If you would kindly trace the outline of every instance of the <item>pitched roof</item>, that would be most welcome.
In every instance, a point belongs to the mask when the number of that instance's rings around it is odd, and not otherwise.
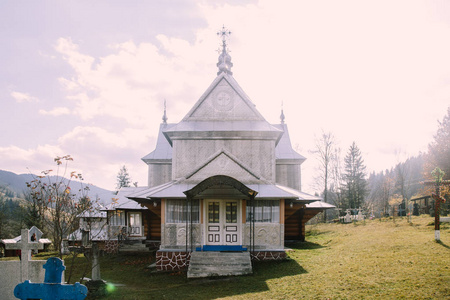
[[[118,192],[117,194],[113,196],[113,201],[103,209],[107,211],[110,210],[123,209],[130,210],[143,210],[148,208],[144,207],[143,207],[138,203],[126,197],[130,194],[132,194],[148,189],[147,187],[122,187]]]
[[[337,207],[333,205],[322,201],[317,201],[306,205],[306,208],[309,209],[324,209],[322,210],[328,209],[335,208]]]
[[[202,137],[206,138],[217,137],[232,137],[236,136],[236,131],[240,137],[257,138],[266,138],[275,139],[277,143],[283,132],[276,128],[266,121],[263,116],[259,113],[250,99],[244,92],[232,76],[225,73],[221,73],[217,77],[182,120],[182,121],[175,125],[162,131],[171,144],[172,138],[176,138],[181,135],[185,137]]]
[[[289,134],[288,128],[286,124],[274,124],[273,126],[283,131],[284,133],[281,138],[275,149],[276,160],[277,159],[282,159],[297,160],[301,161],[301,163],[306,160],[306,158],[295,151],[292,146]]]
[[[171,160],[172,158],[172,154],[173,150],[172,147],[166,138],[163,133],[164,129],[165,131],[176,124],[169,124],[161,123],[160,126],[157,139],[155,150],[143,157],[142,160],[147,163],[150,163],[151,161],[160,160]]]
[[[255,104],[254,104],[232,76],[225,73],[221,73],[214,80],[203,94],[183,119],[182,121],[194,121],[199,120],[204,121],[211,118],[219,120],[226,116],[231,120],[256,120],[265,121],[264,117],[256,110]],[[237,111],[236,104],[239,104],[241,111],[245,110],[246,114],[237,114],[231,115],[226,112],[233,110]],[[219,115],[215,115],[208,109],[208,105],[217,105],[219,108]],[[218,97],[224,93],[226,93],[228,97],[224,98]]]
[[[159,129],[156,146],[153,151],[142,158],[143,162],[150,163],[151,161],[172,160],[173,149],[171,145],[168,141],[163,132],[172,128],[180,131],[201,130],[205,130],[210,129],[226,131],[231,129],[244,131],[248,130],[252,131],[257,130],[273,130],[264,122],[257,123],[253,122],[244,121],[240,122],[234,122],[232,125],[219,122],[192,122],[180,124],[161,124]],[[295,151],[292,146],[288,129],[287,124],[270,124],[274,127],[283,132],[283,133],[275,149],[276,159],[299,160],[301,164],[306,158]]]

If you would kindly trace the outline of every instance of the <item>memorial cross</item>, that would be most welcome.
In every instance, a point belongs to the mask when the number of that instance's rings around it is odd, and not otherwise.
[[[443,180],[443,178],[445,174],[440,168],[435,168],[432,173],[433,177],[435,177],[435,181],[425,181],[424,184],[430,186],[434,186],[435,188],[435,193],[432,193],[432,197],[435,201],[435,239],[436,241],[440,241],[440,207],[441,201],[443,204],[446,200],[446,199],[442,197],[440,192],[441,190],[441,186],[448,184],[450,185],[450,180]]]
[[[6,244],[6,249],[11,250],[21,250],[21,275],[20,280],[23,281],[29,279],[29,273],[28,271],[29,267],[29,263],[31,260],[31,250],[40,250],[44,248],[43,244],[37,241],[31,242],[29,234],[29,230],[25,229],[21,229],[21,241],[17,243],[13,244]]]
[[[61,259],[54,257],[48,259],[46,263],[43,267],[46,270],[44,283],[32,283],[28,280],[25,281],[17,285],[14,290],[14,296],[22,300],[31,299],[54,300],[59,300],[63,299],[68,300],[82,300],[86,298],[88,291],[87,287],[77,282],[74,284],[62,284],[62,274],[65,268]]]

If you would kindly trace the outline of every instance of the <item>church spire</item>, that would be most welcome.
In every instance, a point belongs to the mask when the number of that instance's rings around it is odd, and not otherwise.
[[[166,113],[166,100],[164,100],[164,113],[162,118],[163,122],[163,124],[167,124],[167,120],[168,120]]]
[[[217,66],[219,69],[217,75],[219,75],[223,72],[227,74],[232,75],[231,68],[234,65],[231,61],[231,57],[228,52],[226,40],[230,36],[231,32],[231,31],[227,30],[223,25],[222,29],[216,34],[222,39],[222,48],[219,57],[218,61]],[[220,48],[219,47],[219,51],[220,53]]]

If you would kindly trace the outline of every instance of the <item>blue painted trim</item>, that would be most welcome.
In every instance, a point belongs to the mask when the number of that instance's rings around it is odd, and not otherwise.
[[[247,251],[247,248],[242,247],[242,245],[203,245],[202,247],[198,247],[197,246],[196,251],[224,251],[222,252],[228,251],[232,252],[233,251]]]

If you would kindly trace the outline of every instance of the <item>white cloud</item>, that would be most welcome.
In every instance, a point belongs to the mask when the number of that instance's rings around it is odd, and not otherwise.
[[[48,111],[41,109],[39,110],[39,114],[53,116],[69,115],[71,113],[69,109],[66,107],[57,107],[53,109]]]
[[[214,51],[221,44],[214,34],[225,24],[232,32],[229,46],[234,66],[232,70],[236,79],[269,122],[278,123],[282,101],[293,144],[299,144],[305,156],[310,156],[304,166],[309,169],[314,160],[308,152],[313,146],[315,134],[331,130],[340,142],[344,156],[350,143],[355,141],[367,158],[368,169],[383,170],[396,162],[395,149],[402,149],[412,155],[424,150],[449,104],[450,76],[450,40],[443,38],[450,35],[450,29],[444,18],[436,19],[433,4],[425,2],[397,1],[383,1],[369,2],[350,0],[337,1],[281,1],[261,0],[254,4],[244,5],[210,5],[204,1],[198,7],[208,26],[197,31],[195,40],[191,41],[159,34],[154,42],[139,43],[131,40],[110,45],[108,54],[97,58],[83,49],[82,44],[67,38],[60,38],[54,48],[65,60],[73,72],[60,77],[58,81],[74,107],[71,112],[82,119],[71,131],[62,136],[54,146],[43,146],[34,150],[0,149],[0,155],[13,150],[31,163],[40,150],[50,163],[54,155],[72,154],[87,178],[104,186],[113,186],[119,168],[125,163],[132,174],[136,172],[141,185],[145,183],[145,165],[139,159],[152,150],[163,110],[163,100],[167,100],[169,122],[179,122],[215,78],[218,53]],[[10,95],[19,102],[38,100],[26,93],[14,92]],[[41,110],[41,114],[54,115],[69,113],[65,108],[56,106],[50,111]],[[303,172],[303,182],[313,177],[311,172]]]
[[[56,50],[62,54],[73,69],[75,73],[71,79],[61,78],[59,80],[63,87],[67,89],[68,97],[76,103],[75,113],[87,120],[100,116],[105,116],[125,120],[134,126],[143,126],[154,120],[153,126],[157,125],[162,115],[162,105],[165,98],[172,109],[169,113],[169,117],[182,114],[187,112],[188,107],[185,103],[193,103],[200,95],[201,91],[213,77],[205,74],[206,65],[214,63],[203,60],[202,53],[197,53],[199,47],[179,39],[168,38],[159,34],[158,39],[162,44],[158,46],[147,43],[142,43],[137,45],[131,41],[111,46],[113,53],[95,60],[88,55],[81,53],[78,46],[69,39],[59,39]]]
[[[19,103],[28,102],[37,102],[40,100],[37,98],[32,96],[27,93],[17,92],[18,91],[14,91],[9,94]]]

